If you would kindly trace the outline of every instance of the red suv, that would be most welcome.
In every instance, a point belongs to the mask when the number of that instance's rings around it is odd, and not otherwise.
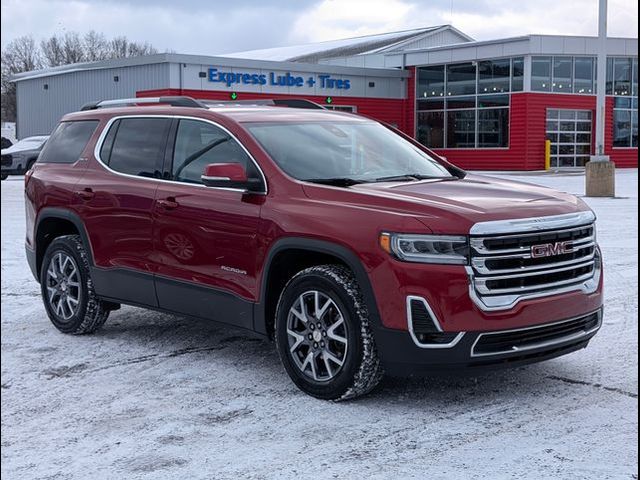
[[[53,324],[63,333],[91,333],[104,323],[110,311],[126,304],[228,323],[274,339],[282,361],[293,382],[304,392],[323,399],[346,399],[370,392],[385,372],[399,374],[450,369],[475,371],[490,367],[521,365],[562,355],[585,347],[602,323],[602,268],[592,211],[577,197],[538,186],[468,174],[395,129],[366,118],[320,109],[254,105],[208,105],[183,96],[102,102],[63,117],[25,181],[27,220],[26,247],[28,262],[41,287],[45,308]]]

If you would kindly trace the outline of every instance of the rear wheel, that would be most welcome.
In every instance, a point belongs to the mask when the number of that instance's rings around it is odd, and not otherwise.
[[[57,329],[64,333],[77,334],[92,333],[101,327],[105,322],[109,314],[108,305],[99,299],[95,294],[89,272],[89,264],[85,249],[79,236],[75,235],[67,235],[55,239],[48,247],[43,260],[40,277],[41,283],[41,291],[46,311],[51,321]]]
[[[292,380],[302,391],[318,398],[333,400],[344,400],[366,394],[376,386],[382,377],[383,373],[369,324],[368,312],[357,281],[349,270],[339,265],[325,265],[308,268],[296,274],[284,288],[276,311],[276,343],[283,364]]]

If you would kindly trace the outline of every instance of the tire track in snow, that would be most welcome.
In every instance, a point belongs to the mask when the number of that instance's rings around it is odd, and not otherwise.
[[[578,385],[589,386],[608,391],[621,394],[629,397],[637,399],[639,394],[624,390],[614,387],[609,387],[598,383],[594,383],[578,380],[552,375],[551,375],[546,377],[546,378],[559,381],[570,384]]]

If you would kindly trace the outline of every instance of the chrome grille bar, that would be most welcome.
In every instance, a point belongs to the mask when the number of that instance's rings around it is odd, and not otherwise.
[[[592,213],[581,212],[581,215],[562,215],[557,217],[541,217],[522,231],[518,231],[526,221],[505,221],[505,225],[500,225],[496,222],[486,222],[489,226],[477,224],[470,230],[471,261],[468,270],[470,282],[470,293],[475,302],[485,310],[498,310],[510,308],[524,298],[536,298],[576,290],[591,292],[597,288],[600,276],[600,260],[595,237],[595,226]],[[510,232],[506,226],[510,226],[515,229]],[[587,218],[592,221],[585,224]],[[555,225],[555,230],[548,228]],[[550,247],[546,252],[543,247]],[[541,247],[544,254],[539,254]],[[481,236],[475,232],[483,232]]]
[[[516,258],[530,259],[532,258],[530,254],[515,256],[489,257],[481,258],[474,258],[472,261],[474,269],[480,274],[504,274],[543,270],[558,267],[573,265],[575,267],[580,263],[589,260],[593,260],[596,251],[575,259],[565,261],[536,265],[507,269],[491,269],[486,266],[486,260],[505,259],[512,259]],[[596,245],[592,243],[580,249],[592,248]],[[575,250],[576,252],[580,250]]]

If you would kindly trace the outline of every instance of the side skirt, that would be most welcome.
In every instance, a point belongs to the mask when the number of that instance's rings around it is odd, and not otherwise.
[[[240,298],[232,294],[209,287],[125,269],[106,269],[91,267],[91,275],[97,295],[104,300],[152,309],[168,313],[214,321],[253,331],[253,315],[255,303]]]

